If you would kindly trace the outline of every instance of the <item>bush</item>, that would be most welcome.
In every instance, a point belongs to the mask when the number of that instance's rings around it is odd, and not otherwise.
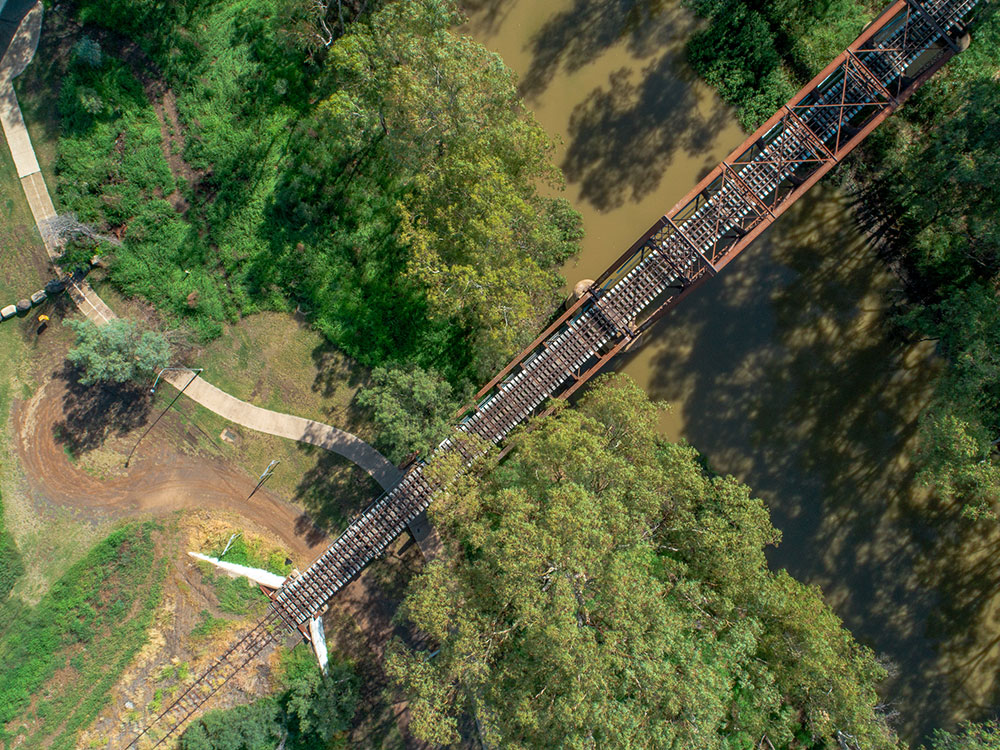
[[[85,35],[73,48],[73,55],[74,61],[87,65],[93,68],[100,68],[103,62],[103,54],[99,43],[95,40]]]
[[[271,750],[282,742],[290,750],[309,750],[342,746],[332,744],[348,729],[359,699],[359,679],[350,663],[331,659],[326,675],[321,675],[308,647],[302,644],[283,656],[280,665],[281,689],[276,693],[248,705],[225,710],[210,711],[190,725],[181,736],[178,745],[181,750]]]
[[[163,335],[153,331],[140,331],[137,325],[131,321],[115,319],[100,327],[88,320],[68,320],[63,322],[77,334],[76,344],[67,354],[68,361],[83,371],[80,383],[87,385],[98,383],[121,383],[133,380],[151,379],[158,370],[167,366],[170,358],[170,347]]]

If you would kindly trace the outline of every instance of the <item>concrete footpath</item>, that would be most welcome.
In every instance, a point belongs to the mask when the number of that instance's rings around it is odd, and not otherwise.
[[[198,377],[185,391],[185,395],[216,414],[249,429],[314,445],[347,458],[370,474],[386,490],[398,483],[402,476],[398,468],[373,447],[358,437],[335,427],[300,417],[260,408],[229,395]],[[57,260],[59,251],[45,225],[56,213],[37,160],[12,84],[11,79],[23,71],[32,58],[37,47],[42,18],[42,2],[36,2],[23,16],[0,62],[0,122],[27,199],[50,259]],[[85,280],[70,280],[66,289],[84,315],[99,326],[117,317]],[[177,388],[183,388],[190,378],[189,374],[177,371],[164,378]],[[4,10],[5,15],[11,8],[13,1]]]
[[[323,423],[297,416],[268,410],[235,398],[199,377],[192,380],[192,374],[184,371],[166,373],[163,378],[179,389],[185,388],[184,393],[195,401],[231,422],[262,432],[314,445],[345,457],[364,469],[386,490],[394,486],[402,479],[402,474],[397,467],[369,444],[351,433]]]

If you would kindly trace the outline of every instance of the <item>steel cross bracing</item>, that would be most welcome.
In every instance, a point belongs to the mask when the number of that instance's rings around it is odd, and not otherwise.
[[[478,404],[468,410],[455,435],[442,443],[434,457],[457,451],[465,467],[483,449],[465,436],[496,445],[551,397],[567,397],[687,295],[726,265],[958,51],[972,15],[985,0],[898,0],[864,31],[860,37],[652,227],[603,274],[577,302],[561,315],[477,395]],[[223,684],[266,645],[277,622],[308,635],[308,621],[322,612],[327,601],[375,558],[430,504],[436,489],[424,476],[424,465],[419,463],[393,488],[376,499],[302,575],[289,579],[273,596],[269,615],[209,669],[207,673],[160,716],[160,742],[174,732]]]

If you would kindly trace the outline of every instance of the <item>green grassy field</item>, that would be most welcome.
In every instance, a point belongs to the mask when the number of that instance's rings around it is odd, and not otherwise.
[[[60,578],[33,608],[13,599],[6,602],[0,622],[0,657],[4,664],[4,679],[0,689],[0,741],[26,747],[75,748],[77,734],[90,724],[106,703],[108,692],[143,644],[160,597],[165,564],[155,554],[155,537],[161,530],[149,523],[124,526],[95,546]]]

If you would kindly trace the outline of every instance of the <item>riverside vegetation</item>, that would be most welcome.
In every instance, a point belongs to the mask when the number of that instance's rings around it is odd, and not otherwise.
[[[105,247],[111,283],[206,338],[218,334],[220,322],[262,309],[300,309],[331,342],[366,365],[387,368],[369,399],[387,415],[427,387],[439,404],[419,423],[386,430],[388,444],[399,453],[433,442],[449,399],[490,375],[537,330],[557,301],[561,281],[554,269],[575,251],[581,221],[564,200],[542,196],[538,185],[560,185],[549,141],[517,97],[514,79],[499,58],[453,30],[461,17],[446,0],[322,3],[305,0],[79,0],[78,19],[114,30],[76,48],[59,91],[58,202],[81,219],[121,238],[121,246]],[[765,737],[778,749],[897,746],[874,689],[885,672],[871,652],[855,642],[815,590],[767,569],[762,549],[779,541],[764,507],[739,482],[710,475],[690,448],[665,443],[654,434],[657,411],[631,384],[613,380],[519,436],[510,459],[456,485],[435,507],[449,553],[413,582],[405,612],[441,646],[434,660],[396,645],[387,666],[411,701],[417,735],[449,742],[472,723],[491,745],[510,747],[754,747]],[[850,41],[871,8],[860,2],[693,0],[710,22],[689,47],[693,63],[735,104],[748,128],[763,119],[814,68]],[[353,709],[350,671],[334,665],[337,701],[315,675],[249,707],[207,715],[184,734],[186,748],[337,744]],[[961,112],[961,85],[986,73],[970,53],[872,148],[907,144],[903,162],[871,168],[872,185],[914,174],[932,144],[971,170],[963,187],[986,190],[992,166],[974,126],[994,126],[995,110]],[[966,204],[945,202],[930,231],[953,244],[913,240],[903,255],[935,294],[909,302],[902,321],[926,332],[971,294],[985,307],[994,278],[981,269],[989,232],[969,248],[961,243],[992,225],[988,213],[958,220]],[[982,449],[997,412],[977,396],[964,405],[959,399],[993,377],[989,334],[965,306],[968,336],[945,343],[953,361],[983,364],[952,370],[929,426],[959,424]],[[166,156],[156,115],[139,76],[160,76],[176,95],[178,122]],[[884,189],[899,221],[920,236],[918,202],[905,181]],[[989,747],[996,726],[980,725],[934,739],[940,749]],[[976,450],[927,469],[939,483],[959,470],[987,471]],[[959,499],[981,506],[960,471],[951,482]],[[144,59],[114,53],[122,36],[138,42]],[[402,397],[377,391],[394,382]]]
[[[995,516],[1000,486],[996,449],[1000,435],[1000,311],[997,295],[1000,279],[1000,165],[995,146],[1000,135],[1000,91],[995,76],[1000,54],[1000,18],[992,12],[974,28],[974,43],[922,88],[899,113],[885,122],[848,161],[863,204],[877,206],[877,218],[868,225],[906,281],[906,293],[895,301],[899,326],[911,336],[935,339],[948,365],[934,401],[922,417],[919,462],[923,479],[943,497],[962,505],[970,517]],[[688,0],[691,7],[711,22],[689,42],[689,56],[694,66],[738,110],[744,126],[753,130],[849,42],[883,4],[857,0],[753,2],[746,0]]]
[[[561,280],[554,268],[575,251],[581,222],[564,199],[541,196],[539,185],[559,186],[561,177],[548,158],[553,145],[518,99],[513,76],[498,57],[452,29],[461,17],[445,0],[391,3],[373,13],[380,3],[337,4],[346,16],[364,15],[349,33],[326,47],[308,23],[316,3],[298,0],[179,1],[82,0],[78,14],[137,40],[155,67],[136,70],[106,50],[96,57],[88,46],[74,54],[58,95],[62,130],[58,148],[59,199],[64,208],[122,238],[122,246],[102,248],[110,260],[110,281],[126,294],[144,297],[206,338],[219,333],[221,321],[258,310],[297,307],[337,346],[367,366],[415,364],[440,370],[452,384],[483,380],[531,337],[557,302]],[[137,76],[155,68],[174,92],[185,145],[178,155],[186,167],[172,171],[159,146],[161,130]]]
[[[350,747],[346,735],[359,698],[359,680],[350,663],[333,657],[325,675],[320,675],[311,650],[303,643],[290,651],[281,652],[275,683],[275,692],[250,704],[226,710],[211,711],[195,720],[181,735],[178,746],[182,750],[254,750],[281,746],[294,750],[311,750],[316,747],[331,750]]]

